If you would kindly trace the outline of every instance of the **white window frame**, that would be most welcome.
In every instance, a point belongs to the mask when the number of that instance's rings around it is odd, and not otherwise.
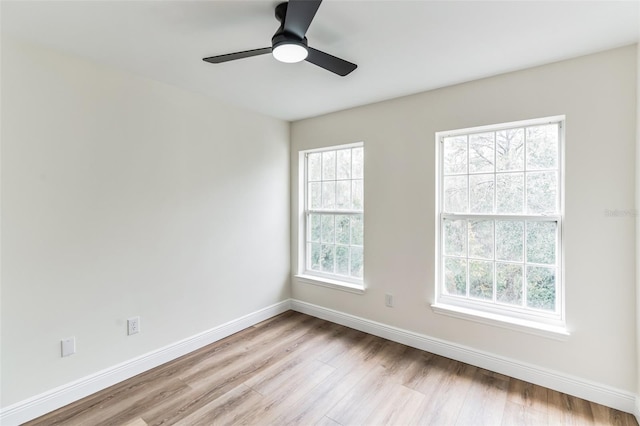
[[[432,306],[434,312],[460,318],[555,338],[563,339],[569,336],[566,326],[565,317],[563,230],[564,208],[564,172],[565,116],[553,116],[543,118],[476,127],[436,133],[436,215],[435,302]],[[559,125],[557,215],[525,214],[510,215],[500,214],[459,214],[445,213],[443,206],[444,198],[443,141],[445,137],[468,135],[478,133],[505,130],[552,123]],[[492,302],[471,298],[445,294],[444,289],[444,254],[442,250],[442,228],[446,219],[477,220],[515,220],[524,222],[539,221],[552,221],[557,223],[556,242],[556,311],[552,312],[498,303],[496,302],[495,277],[494,272],[494,289]],[[523,253],[526,257],[526,232]],[[521,263],[526,271],[526,258]],[[494,223],[494,245],[495,243],[495,221]],[[526,281],[523,285],[526,292]],[[493,261],[495,271],[495,257]],[[466,177],[470,175],[467,170]]]
[[[307,158],[308,154],[364,147],[364,141],[346,144],[329,146],[321,148],[305,150],[299,152],[298,166],[299,170],[298,213],[298,259],[297,272],[294,276],[298,282],[322,286],[359,294],[363,294],[365,290],[364,279],[364,271],[362,279],[308,269],[307,237],[308,233],[309,218],[311,214],[348,215],[361,215],[364,222],[365,209],[363,200],[363,211],[355,210],[335,209],[331,210],[323,209],[311,209],[309,205],[308,184],[308,173]],[[364,255],[364,243],[363,245],[363,257]]]

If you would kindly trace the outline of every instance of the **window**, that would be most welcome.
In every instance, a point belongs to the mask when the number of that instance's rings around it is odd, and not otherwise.
[[[302,152],[300,158],[304,165],[304,198],[303,216],[304,226],[300,228],[304,236],[302,243],[301,259],[304,259],[301,268],[303,274],[343,283],[362,284],[363,277],[364,221],[364,184],[363,143],[333,147],[327,149]]]
[[[438,244],[436,305],[440,304],[463,308],[468,312],[489,313],[507,321],[511,318],[559,326],[563,324],[562,258],[562,187],[563,116],[544,119],[449,132],[437,133],[438,157]]]

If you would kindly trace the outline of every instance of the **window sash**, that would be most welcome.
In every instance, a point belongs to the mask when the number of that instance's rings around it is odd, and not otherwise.
[[[442,215],[440,222],[439,251],[440,255],[439,302],[449,303],[468,308],[475,308],[482,307],[482,310],[497,314],[512,313],[510,314],[528,319],[548,320],[550,324],[555,324],[560,317],[560,308],[563,302],[562,294],[559,290],[561,267],[561,254],[558,250],[562,231],[561,222],[558,216],[550,217],[528,216],[508,216],[508,220],[504,216],[486,215],[448,215]],[[555,307],[553,311],[533,308],[527,306],[527,267],[536,267],[553,269],[555,273]],[[555,258],[553,263],[540,263],[527,260],[527,241],[526,224],[533,222],[548,222],[556,224],[554,248],[555,252]],[[515,221],[524,223],[522,238],[522,260],[499,259],[497,255],[497,233],[495,223],[500,221]],[[516,304],[498,301],[498,276],[497,271],[498,265],[516,265],[522,267],[520,304]],[[485,258],[470,255],[468,228],[468,221],[477,221],[492,221],[493,240],[491,258]],[[487,300],[470,296],[471,286],[469,261],[487,262],[491,264],[492,286],[492,298]],[[466,290],[465,295],[447,294],[445,287],[445,259],[460,259],[467,262],[466,273]],[[446,220],[462,220],[466,221],[465,234],[465,251],[464,255],[445,254],[444,248],[445,232],[444,228]]]
[[[353,217],[360,216],[364,219],[363,212],[350,212],[336,211],[318,210],[306,212],[304,216],[305,225],[304,226],[305,233],[304,238],[304,273],[306,274],[353,283],[361,284],[363,279],[357,276],[351,275],[353,265],[352,260],[353,249],[364,251],[364,244],[354,244],[351,223],[349,225],[348,243],[339,242],[335,239],[337,232],[334,218],[333,241],[327,242],[322,242],[322,229],[319,241],[312,241],[310,235],[312,231],[310,222],[311,214],[317,214],[323,216],[346,216]],[[321,246],[333,246],[333,272],[328,272],[316,269],[312,269],[312,262],[311,258],[312,254],[310,248],[313,244],[317,244]],[[348,250],[347,269],[347,274],[338,273],[338,261],[336,251],[339,246]]]

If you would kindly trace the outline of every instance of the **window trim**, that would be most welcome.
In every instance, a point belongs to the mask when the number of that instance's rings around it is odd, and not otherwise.
[[[328,211],[309,208],[307,195],[308,171],[306,159],[307,154],[364,147],[364,141],[345,144],[328,146],[320,148],[308,149],[299,151],[298,162],[298,242],[298,257],[294,279],[299,283],[311,284],[358,294],[364,294],[365,290],[364,271],[361,279],[334,274],[330,274],[307,269],[307,224],[309,215],[315,213],[339,215],[362,215],[364,221],[364,203],[362,211],[346,210],[337,210]],[[363,255],[365,250],[363,244]]]
[[[555,338],[565,339],[569,334],[566,328],[565,303],[564,251],[564,205],[565,139],[566,117],[562,115],[460,129],[451,131],[443,131],[435,133],[436,151],[435,167],[436,171],[435,187],[436,191],[435,210],[435,299],[431,306],[434,312],[483,323],[524,331]],[[513,215],[501,214],[458,214],[446,213],[442,210],[444,201],[443,184],[443,170],[442,141],[446,137],[498,131],[553,123],[559,125],[558,168],[558,190],[557,199],[558,213],[551,215],[534,215],[526,213]],[[553,221],[557,223],[557,245],[556,276],[558,281],[556,285],[556,294],[557,312],[547,312],[495,303],[443,294],[442,281],[444,256],[442,250],[442,228],[445,218],[450,218],[471,220],[478,219],[532,221]],[[526,259],[522,263],[526,268]]]

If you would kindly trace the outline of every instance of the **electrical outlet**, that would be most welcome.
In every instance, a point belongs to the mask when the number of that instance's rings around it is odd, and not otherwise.
[[[394,295],[386,293],[388,294],[385,294],[385,305],[388,307],[393,307],[393,296]]]
[[[61,355],[62,357],[66,357],[75,354],[76,350],[75,338],[74,336],[64,339],[61,340]]]
[[[127,334],[130,335],[136,334],[140,332],[140,318],[141,317],[138,316],[131,318],[130,317],[127,321]]]

